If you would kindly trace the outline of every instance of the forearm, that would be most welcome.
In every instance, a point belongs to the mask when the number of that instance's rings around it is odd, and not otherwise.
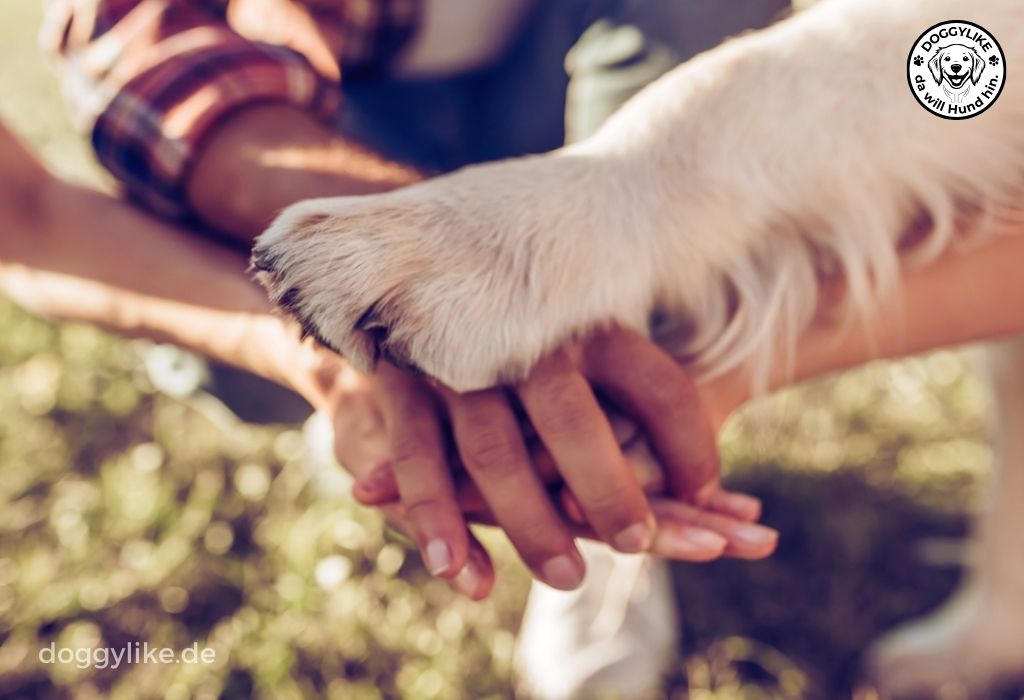
[[[894,298],[882,301],[877,318],[856,322],[844,329],[826,320],[812,327],[801,342],[797,367],[797,380],[860,364],[871,359],[901,357],[940,347],[996,338],[1024,332],[1024,278],[1019,269],[1024,257],[1024,235],[1009,232],[964,253],[951,253],[928,267],[908,272]]]
[[[131,206],[95,191],[50,180],[31,195],[40,204],[24,218],[9,210],[0,214],[8,232],[0,241],[0,289],[27,308],[39,314],[97,324],[115,332],[173,342],[217,360],[239,366],[297,390],[311,400],[316,398],[315,366],[319,359],[311,348],[298,345],[296,330],[272,314],[263,291],[250,280],[242,255],[153,219]]]
[[[209,225],[247,243],[262,231],[281,209],[300,200],[324,196],[359,195],[385,191],[415,182],[419,177],[412,169],[390,161],[339,134],[300,109],[285,105],[261,105],[249,107],[230,117],[212,133],[200,153],[187,181],[187,196],[191,207]]]
[[[888,298],[880,300],[875,315],[845,323],[826,311],[803,335],[799,341],[792,375],[781,368],[770,380],[775,388],[879,359],[899,358],[940,347],[991,339],[1024,332],[1024,276],[1018,271],[1024,256],[1024,236],[1023,232],[1007,232],[966,251],[947,255],[929,266],[907,272],[902,278],[900,287]],[[749,379],[740,372],[714,381],[704,388],[714,413],[724,417],[749,396]]]

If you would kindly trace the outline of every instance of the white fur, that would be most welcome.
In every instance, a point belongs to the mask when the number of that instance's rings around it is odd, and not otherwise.
[[[962,3],[947,0],[831,0],[775,27],[726,44],[675,70],[630,100],[592,139],[544,156],[474,167],[391,194],[306,201],[289,208],[257,242],[257,255],[274,261],[275,274],[264,276],[276,297],[294,288],[293,311],[309,320],[323,339],[366,369],[374,359],[368,335],[354,331],[356,321],[375,302],[387,331],[389,351],[458,390],[470,390],[521,377],[540,356],[574,335],[611,321],[646,332],[655,309],[695,330],[675,353],[692,356],[711,374],[749,362],[761,379],[813,317],[820,276],[842,273],[854,304],[868,308],[875,293],[896,280],[900,264],[897,243],[916,219],[931,222],[931,233],[913,250],[915,259],[928,260],[948,248],[967,217],[977,233],[1024,189],[1024,90],[1011,79],[995,107],[970,121],[945,121],[919,107],[909,92],[904,71],[907,52],[924,27],[964,13]],[[1010,68],[1024,63],[1024,11],[1015,0],[988,0],[972,8],[970,18],[997,33]]]

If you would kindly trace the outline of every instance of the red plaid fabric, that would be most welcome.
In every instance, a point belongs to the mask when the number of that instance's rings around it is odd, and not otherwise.
[[[183,183],[202,139],[223,118],[243,105],[268,101],[291,103],[327,119],[337,111],[340,76],[373,70],[387,64],[412,33],[418,14],[418,0],[50,0],[42,43],[59,57],[65,93],[79,126],[90,131],[97,157],[127,188],[130,193],[157,212],[177,218],[187,214]]]

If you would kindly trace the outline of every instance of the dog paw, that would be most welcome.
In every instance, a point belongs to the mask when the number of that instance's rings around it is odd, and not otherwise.
[[[616,220],[630,208],[621,186],[608,187],[599,160],[558,153],[472,168],[389,194],[309,200],[289,207],[256,242],[252,263],[274,302],[297,318],[306,332],[347,357],[358,369],[369,370],[380,358],[424,372],[461,392],[520,379],[544,353],[602,323],[613,322],[645,332],[653,301],[650,255],[637,228]]]
[[[932,615],[899,627],[874,645],[868,657],[868,673],[885,698],[939,698],[954,700],[987,697],[998,684],[1024,677],[1024,610],[1018,600],[1001,603],[978,589],[969,587]]]

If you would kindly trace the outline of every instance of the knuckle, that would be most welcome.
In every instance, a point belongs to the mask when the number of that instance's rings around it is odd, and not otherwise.
[[[634,522],[639,518],[632,514],[633,509],[626,497],[626,493],[622,490],[602,489],[584,497],[577,496],[581,506],[590,518],[607,523],[616,523],[620,522],[626,524]]]
[[[572,550],[572,540],[566,535],[553,535],[551,526],[546,523],[525,523],[518,530],[508,529],[510,539],[526,564],[531,568],[537,568],[553,557],[568,553]]]
[[[449,509],[449,502],[440,495],[427,493],[416,495],[408,499],[404,499],[402,504],[408,519],[415,522],[420,521],[425,519],[436,520],[439,513],[441,513]]]
[[[530,389],[535,397],[537,404],[546,405],[552,402],[562,400],[568,396],[576,395],[577,384],[574,373],[558,372],[550,372],[533,379],[530,383]]]
[[[492,476],[505,476],[514,473],[520,466],[522,462],[521,450],[517,446],[513,437],[499,430],[490,430],[477,432],[466,439],[462,449],[464,461],[469,469]]]
[[[681,406],[693,398],[693,392],[689,381],[681,377],[675,372],[666,372],[653,369],[645,372],[641,380],[650,403],[662,409],[670,409]]]
[[[388,402],[390,410],[397,422],[409,422],[427,414],[423,401],[417,390],[398,383],[407,381],[405,377],[400,378],[388,380]],[[399,374],[398,369],[389,369],[389,374]]]
[[[572,373],[560,367],[538,366],[522,386],[523,390],[532,396],[539,405],[555,399],[571,390],[574,383]]]
[[[585,398],[575,391],[569,390],[559,393],[552,392],[544,401],[545,407],[542,420],[549,430],[562,435],[575,435],[584,432],[588,429],[591,417],[591,413]]]
[[[472,436],[500,431],[503,422],[501,410],[504,408],[503,404],[495,403],[491,397],[483,397],[475,396],[471,398],[456,397],[454,405],[453,418],[456,428],[460,428],[467,435]]]
[[[432,441],[419,431],[409,430],[398,430],[392,439],[392,449],[396,465],[408,466],[419,466],[434,461],[434,447]]]

